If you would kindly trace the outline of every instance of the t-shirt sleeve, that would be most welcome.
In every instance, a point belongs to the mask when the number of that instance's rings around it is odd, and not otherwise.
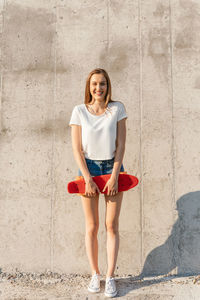
[[[71,126],[73,124],[77,125],[81,125],[81,122],[79,112],[77,106],[75,106],[72,112],[70,122],[69,121],[69,126]]]
[[[118,113],[118,117],[117,121],[119,121],[125,118],[129,118],[128,117],[124,104],[120,102],[119,105]]]

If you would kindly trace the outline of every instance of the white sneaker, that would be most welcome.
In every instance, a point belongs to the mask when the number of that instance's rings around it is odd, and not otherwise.
[[[100,274],[94,273],[96,274],[93,274],[92,278],[88,287],[88,291],[93,292],[91,293],[96,293],[100,291],[100,276],[101,278]]]
[[[104,293],[106,297],[115,297],[117,294],[117,290],[115,281],[114,277],[107,277],[106,280],[105,289],[105,293]]]

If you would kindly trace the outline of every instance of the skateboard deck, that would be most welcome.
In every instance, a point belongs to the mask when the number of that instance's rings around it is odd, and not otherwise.
[[[139,181],[138,178],[132,175],[126,173],[121,172],[120,174],[119,172],[118,183],[118,192],[126,191],[134,187],[138,184]],[[67,188],[69,193],[75,193],[84,194],[85,192],[85,182],[82,176],[76,177],[76,180],[68,183]],[[99,188],[100,192],[104,194],[107,194],[107,189],[103,192],[104,187],[109,178],[110,178],[111,174],[105,174],[107,175],[103,175],[92,177],[93,181],[96,183]]]

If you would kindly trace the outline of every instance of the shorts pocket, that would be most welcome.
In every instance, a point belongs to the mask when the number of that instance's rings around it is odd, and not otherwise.
[[[94,164],[92,161],[88,160],[86,160],[86,163],[88,167],[92,167]]]
[[[107,162],[106,167],[108,169],[109,169],[113,168],[114,162]]]

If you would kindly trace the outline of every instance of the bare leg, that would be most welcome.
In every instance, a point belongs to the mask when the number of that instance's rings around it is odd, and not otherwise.
[[[98,202],[99,204],[99,195],[97,195],[93,197],[81,196],[82,204],[85,216],[85,220],[86,230],[85,239],[86,251],[89,261],[92,273],[92,276],[95,272],[100,275],[98,264],[98,241],[97,237],[99,225]]]
[[[106,275],[106,277],[110,276],[114,276],[114,272],[117,260],[118,253],[119,247],[119,218],[122,200],[123,196],[123,192],[120,192],[113,196],[111,196],[105,195],[106,209],[106,218],[105,222],[107,233],[107,257],[108,267]]]

